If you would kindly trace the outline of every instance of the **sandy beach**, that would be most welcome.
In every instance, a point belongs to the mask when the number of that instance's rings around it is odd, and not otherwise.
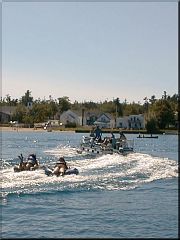
[[[19,128],[15,127],[0,127],[0,130],[3,131],[12,131],[12,132],[16,131],[31,132],[41,132],[45,131],[45,130],[41,128],[37,129],[31,128],[27,128],[17,127]]]
[[[1,125],[0,130],[1,132],[5,131],[16,132],[45,132],[47,131],[42,128],[36,128],[38,129],[31,128],[15,127],[10,127],[12,126],[6,127],[2,127]],[[52,129],[52,132],[56,131],[63,132],[74,132],[76,131],[68,130],[60,130]]]

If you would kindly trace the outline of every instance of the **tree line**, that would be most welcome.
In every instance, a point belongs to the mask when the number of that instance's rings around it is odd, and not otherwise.
[[[110,113],[114,118],[126,116],[131,115],[144,114],[146,121],[146,128],[151,130],[156,131],[159,129],[164,129],[172,127],[177,128],[177,117],[179,102],[179,97],[177,93],[171,96],[165,91],[160,99],[156,99],[155,94],[149,98],[147,97],[143,98],[144,102],[143,104],[133,102],[129,104],[126,100],[121,103],[119,97],[113,99],[109,101],[106,100],[101,102],[86,101],[81,103],[77,101],[71,104],[69,97],[65,96],[54,99],[49,95],[49,99],[34,99],[32,95],[30,90],[27,90],[21,98],[17,99],[12,99],[8,93],[5,98],[1,98],[0,105],[3,106],[16,106],[16,110],[12,117],[12,121],[16,120],[21,123],[32,125],[35,123],[43,122],[49,120],[55,119],[59,119],[61,114],[65,111],[71,109],[72,111],[87,112],[102,113],[100,112]]]

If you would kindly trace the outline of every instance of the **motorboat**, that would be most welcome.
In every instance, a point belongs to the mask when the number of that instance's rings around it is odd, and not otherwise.
[[[132,153],[134,150],[133,146],[134,144],[133,140],[121,140],[118,138],[114,139],[116,140],[114,146],[113,145],[111,142],[109,137],[105,137],[103,141],[100,142],[95,139],[92,137],[83,136],[81,141],[80,143],[80,147],[77,151],[77,153],[88,152],[86,153],[93,154],[114,154],[112,153],[125,154]]]
[[[136,138],[158,138],[158,136],[154,136],[150,135],[151,136],[146,136],[143,134],[144,135],[140,135]]]

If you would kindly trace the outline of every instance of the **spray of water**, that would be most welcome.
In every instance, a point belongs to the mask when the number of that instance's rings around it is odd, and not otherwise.
[[[52,156],[46,165],[50,164],[51,165],[55,164],[56,160],[59,156],[65,156],[67,162],[70,167],[79,169],[79,175],[67,175],[63,177],[50,176],[46,176],[43,169],[33,171],[13,172],[13,165],[7,160],[3,159],[2,164],[0,178],[2,185],[2,190],[1,197],[7,196],[8,194],[33,193],[40,192],[63,191],[64,189],[69,190],[91,190],[95,189],[104,190],[127,190],[135,188],[147,183],[160,179],[174,178],[178,177],[178,166],[176,161],[164,158],[156,157],[147,154],[137,153],[132,153],[125,156],[119,154],[95,156],[91,156],[84,154],[78,154],[77,149],[67,145],[65,146],[61,145],[56,148],[45,151],[45,154]]]

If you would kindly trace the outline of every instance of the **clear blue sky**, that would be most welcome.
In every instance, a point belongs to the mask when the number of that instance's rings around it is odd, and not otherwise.
[[[97,102],[106,100],[110,101],[118,97],[122,103],[126,98],[129,103],[133,101],[142,103],[145,96],[149,98],[153,95],[160,99],[165,90],[169,96],[178,92],[178,2],[171,2],[33,2],[2,2],[2,98],[8,94],[13,98],[20,98],[29,89],[34,99],[41,98],[49,99],[50,94],[54,100],[59,97],[68,96],[71,102],[93,101]]]

